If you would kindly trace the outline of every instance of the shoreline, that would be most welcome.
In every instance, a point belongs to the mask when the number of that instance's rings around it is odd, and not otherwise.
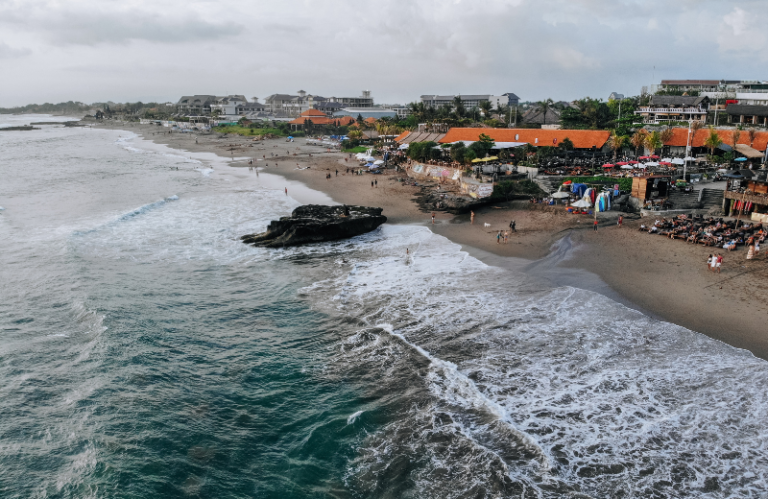
[[[98,126],[135,133],[144,139],[179,150],[212,153],[229,161],[232,168],[253,167],[323,193],[337,203],[380,206],[391,224],[423,224],[460,246],[471,255],[491,266],[516,269],[556,286],[570,286],[596,292],[653,318],[679,325],[735,347],[748,350],[758,357],[768,361],[768,333],[763,333],[768,315],[768,307],[761,298],[768,290],[768,264],[765,253],[757,261],[744,261],[745,251],[727,253],[722,275],[712,274],[703,268],[709,249],[638,231],[640,220],[626,220],[623,228],[603,222],[596,233],[591,230],[591,219],[568,215],[549,207],[517,201],[485,206],[476,210],[476,224],[470,224],[469,215],[454,215],[437,211],[436,224],[430,224],[430,214],[421,211],[414,199],[422,189],[400,183],[398,174],[360,176],[346,173],[346,169],[356,167],[357,162],[344,160],[346,153],[326,152],[321,147],[305,145],[303,137],[292,143],[277,138],[258,143],[243,137],[183,134],[160,135],[165,129],[150,125],[128,124]],[[496,231],[507,228],[510,220],[516,220],[518,230],[505,245],[495,243]],[[248,164],[240,158],[253,158],[253,165]]]

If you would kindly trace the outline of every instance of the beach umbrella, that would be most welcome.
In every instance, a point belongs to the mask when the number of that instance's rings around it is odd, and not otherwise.
[[[743,162],[747,161],[747,159],[746,157],[739,157],[741,158],[737,158],[733,161],[741,162]]]
[[[641,156],[637,159],[644,160],[651,159],[647,156]]]
[[[659,156],[657,155],[651,155],[650,158],[653,159],[659,159]]]
[[[656,167],[654,166],[659,166],[660,164],[656,162],[646,162],[643,167],[647,167],[651,166]]]
[[[383,165],[384,163],[384,161],[382,160],[378,160],[374,162],[374,165]]]
[[[606,164],[602,165],[602,168],[612,168],[616,165],[610,164]]]
[[[662,161],[658,164],[666,166],[670,166],[673,164],[670,162],[666,161]]]
[[[619,162],[615,164],[618,166],[624,166],[630,163],[626,162]]]
[[[664,158],[663,157],[662,162],[670,162],[673,160],[670,158]]]
[[[627,163],[631,165],[635,165],[639,163],[640,162],[632,160],[628,162]]]
[[[569,197],[570,194],[566,192],[557,191],[557,192],[551,194],[551,197],[557,199],[561,199]]]
[[[684,158],[684,161],[695,161],[696,159],[696,158],[688,156]]]
[[[590,202],[585,199],[581,199],[571,204],[571,206],[578,208],[588,208],[592,206],[591,202]]]
[[[675,158],[670,162],[673,164],[680,165],[684,165],[686,161],[680,158]]]
[[[363,159],[368,162],[374,162],[375,160],[375,158],[371,156],[366,156],[368,157],[364,157]]]
[[[568,181],[563,182],[563,185],[568,185],[572,184],[572,181],[568,180]]]
[[[621,165],[621,169],[633,169],[633,165],[625,164],[627,165]]]

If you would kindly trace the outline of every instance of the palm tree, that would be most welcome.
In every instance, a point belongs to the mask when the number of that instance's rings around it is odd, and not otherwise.
[[[648,134],[645,129],[638,130],[631,138],[630,143],[634,147],[636,154],[639,149],[645,145],[645,141]]]
[[[608,140],[608,144],[610,148],[614,153],[614,160],[616,159],[618,154],[624,147],[629,137],[622,135],[617,135],[616,131],[614,130]]]
[[[661,147],[662,147],[663,143],[660,136],[659,132],[655,131],[646,136],[644,144],[649,151],[650,151],[651,155],[655,154],[655,151]]]
[[[355,129],[351,130],[349,130],[347,134],[348,138],[354,140],[358,140],[362,139],[363,134],[362,131]]]
[[[748,132],[748,135],[750,143],[750,147],[753,147],[754,141],[756,137],[756,130],[752,129],[751,128]]]
[[[723,142],[719,135],[712,125],[709,128],[709,134],[703,144],[710,149],[710,154],[714,156],[714,150],[722,144]]]
[[[463,101],[460,96],[455,96],[453,99],[453,106],[455,109],[455,113],[458,120],[464,117],[466,113],[466,109],[464,105]]]
[[[482,111],[485,118],[486,119],[490,118],[492,107],[492,106],[491,102],[487,100],[484,100],[479,102],[479,107],[481,111]]]
[[[549,98],[544,101],[540,101],[536,103],[535,107],[542,113],[542,123],[546,123],[546,119],[548,111],[550,111],[551,107],[554,103],[552,99]]]

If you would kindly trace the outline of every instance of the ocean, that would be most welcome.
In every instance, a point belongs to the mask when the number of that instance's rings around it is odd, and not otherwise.
[[[569,286],[548,288],[526,273],[488,266],[425,226],[384,224],[379,230],[350,240],[279,250],[242,245],[239,236],[264,230],[268,222],[307,202],[331,202],[326,196],[292,183],[286,196],[280,177],[229,165],[223,158],[168,149],[126,131],[45,126],[42,130],[0,133],[0,496],[4,498],[558,498],[562,497],[693,498],[765,497],[768,492],[768,442],[766,438],[768,364],[748,353],[675,325],[653,319],[597,293]],[[0,127],[62,118],[4,115]]]

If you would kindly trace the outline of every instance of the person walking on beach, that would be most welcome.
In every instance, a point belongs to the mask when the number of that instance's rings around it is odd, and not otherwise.
[[[471,224],[474,224],[475,216],[475,215],[474,211],[469,212],[472,214],[470,216],[471,220]]]
[[[435,222],[435,216],[436,216],[434,212],[432,212],[431,217],[431,221],[433,225]]]
[[[285,187],[285,194],[287,197],[287,187]]]
[[[374,180],[375,186],[376,189],[378,184],[377,180],[378,179]]]
[[[595,219],[593,223],[593,230],[596,231],[598,230],[598,221]]]
[[[374,188],[374,181],[371,181],[371,187]]]
[[[506,244],[508,243],[509,231],[504,231],[503,238],[504,240],[504,244]]]
[[[718,253],[716,260],[716,271],[719,275],[721,272],[721,268],[723,261],[723,255],[720,253]]]
[[[620,229],[623,225],[623,216],[621,215],[619,215],[618,220],[618,225]]]
[[[336,177],[338,177],[338,169],[336,169],[335,172]]]
[[[496,237],[497,239],[497,244],[500,244],[501,236],[501,231],[500,229],[497,233]]]
[[[513,219],[513,221],[511,221],[509,226],[512,231],[516,233],[516,223]]]

